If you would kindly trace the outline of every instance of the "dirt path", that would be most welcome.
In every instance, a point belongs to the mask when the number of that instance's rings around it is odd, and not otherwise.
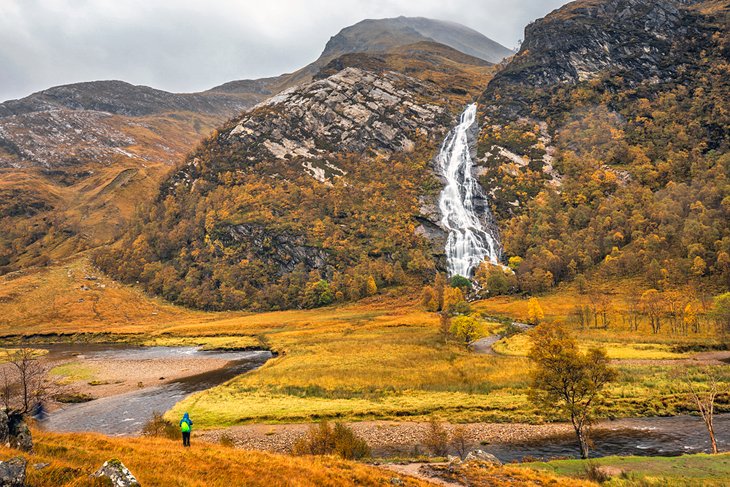
[[[428,467],[431,465],[447,465],[445,464],[408,463],[410,464],[386,464],[376,465],[380,468],[395,472],[401,475],[405,475],[429,482],[433,484],[451,487],[462,484],[447,481],[438,477],[432,475]]]

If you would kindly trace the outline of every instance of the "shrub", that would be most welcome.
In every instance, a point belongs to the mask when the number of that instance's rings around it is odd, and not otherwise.
[[[180,432],[174,424],[164,419],[163,414],[159,412],[154,412],[152,418],[143,426],[142,433],[145,436],[160,437],[171,439],[178,439],[180,436]]]
[[[451,436],[450,443],[451,446],[456,452],[462,461],[465,459],[467,454],[469,451],[469,444],[467,432],[465,427],[459,426],[454,429]]]
[[[435,456],[440,457],[446,456],[449,451],[449,435],[444,425],[437,418],[431,418],[422,442],[425,447]]]
[[[365,441],[361,438],[350,428],[340,423],[336,423],[333,428],[326,420],[317,425],[313,425],[305,436],[296,441],[292,449],[292,453],[296,455],[337,455],[345,459],[358,460],[369,456],[371,452],[369,447]]]

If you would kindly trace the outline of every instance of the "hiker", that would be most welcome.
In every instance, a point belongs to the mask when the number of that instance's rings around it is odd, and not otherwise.
[[[190,447],[190,437],[193,423],[189,416],[189,415],[186,411],[183,417],[180,421],[180,426],[182,434],[183,446],[186,447]]]

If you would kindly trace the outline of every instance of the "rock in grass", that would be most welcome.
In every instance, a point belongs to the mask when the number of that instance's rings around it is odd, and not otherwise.
[[[110,480],[113,487],[140,487],[139,483],[133,474],[124,466],[120,460],[116,459],[111,459],[104,463],[101,468],[94,473],[91,477],[102,478],[106,478]]]
[[[0,487],[24,487],[25,485],[27,461],[21,457],[16,457],[4,462],[0,462]]]
[[[22,422],[17,423],[14,428],[11,428],[10,437],[10,447],[27,452],[33,452],[33,447],[32,434],[27,424],[23,420]]]
[[[10,434],[9,425],[9,418],[4,409],[0,409],[0,444],[4,445],[9,443],[9,439]]]
[[[487,463],[495,465],[502,465],[502,462],[495,456],[482,450],[475,450],[470,452],[465,459],[465,462],[478,462]]]

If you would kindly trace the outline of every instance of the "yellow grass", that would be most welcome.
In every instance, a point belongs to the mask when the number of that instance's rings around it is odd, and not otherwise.
[[[225,487],[234,486],[330,486],[355,485],[390,485],[390,478],[399,477],[406,486],[425,486],[430,484],[365,465],[327,457],[294,457],[234,449],[212,444],[193,443],[191,448],[185,449],[177,442],[157,438],[113,439],[99,435],[53,434],[35,431],[35,454],[23,454],[31,465],[39,463],[51,463],[41,471],[28,467],[28,484],[36,487],[97,486],[105,485],[88,477],[106,461],[116,457],[129,469],[143,486]],[[0,458],[5,460],[21,453],[0,446]]]
[[[666,344],[605,342],[588,339],[582,339],[580,345],[583,350],[594,347],[604,347],[610,359],[621,360],[631,359],[652,360],[673,360],[688,358],[691,354],[672,351],[672,347]],[[501,340],[492,347],[498,353],[511,356],[526,357],[531,346],[531,340],[529,334],[518,334]]]
[[[511,355],[488,356],[470,353],[459,342],[444,343],[438,332],[438,315],[422,311],[415,298],[418,291],[408,288],[386,290],[383,294],[357,303],[312,310],[295,310],[265,313],[205,313],[172,306],[99,274],[83,259],[0,279],[0,332],[7,335],[52,333],[105,332],[123,334],[80,337],[99,340],[120,339],[159,345],[201,345],[211,348],[245,348],[261,345],[279,354],[263,367],[210,390],[192,396],[174,408],[168,417],[175,417],[184,409],[195,415],[199,427],[213,427],[251,422],[286,422],[336,418],[348,419],[405,418],[413,419],[435,414],[454,421],[541,421],[554,418],[534,408],[527,399],[530,365],[524,355],[529,346],[522,334],[497,345],[498,350]],[[621,380],[609,389],[607,404],[600,414],[618,416],[687,412],[686,390],[671,376],[682,364],[671,363],[666,366],[621,365]],[[583,346],[605,345],[613,358],[674,359],[692,356],[673,352],[670,345],[681,343],[681,337],[647,337],[610,329],[579,332]],[[518,298],[501,298],[473,304],[477,310],[488,313],[523,304]],[[561,316],[551,308],[569,309],[560,298],[551,295],[540,299],[547,316]],[[487,324],[489,332],[496,331],[498,324]],[[730,382],[730,372],[720,379]],[[85,276],[97,276],[97,280],[87,280]]]

